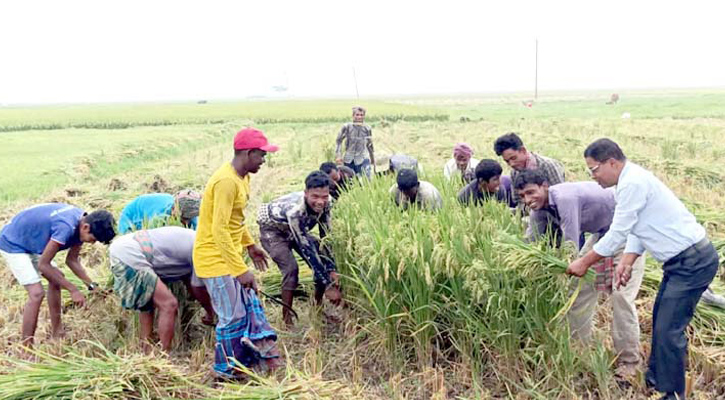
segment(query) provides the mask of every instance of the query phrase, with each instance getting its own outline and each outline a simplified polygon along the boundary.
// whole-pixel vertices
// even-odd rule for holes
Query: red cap
[[[244,128],[237,133],[234,138],[234,149],[237,150],[259,149],[268,152],[275,152],[280,148],[277,146],[269,143],[262,131],[252,128]]]

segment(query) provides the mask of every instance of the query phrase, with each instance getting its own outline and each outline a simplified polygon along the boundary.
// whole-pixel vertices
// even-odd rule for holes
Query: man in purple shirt
[[[68,290],[74,303],[81,306],[85,304],[85,298],[75,285],[69,282],[52,260],[58,252],[67,249],[66,263],[73,273],[87,285],[89,290],[95,289],[96,284],[91,281],[78,259],[82,243],[93,243],[97,241],[107,244],[113,239],[115,222],[113,217],[109,212],[101,210],[88,214],[76,207],[60,203],[48,203],[31,207],[17,214],[0,232],[0,252],[17,281],[24,286],[29,296],[24,308],[22,334],[24,344],[32,346],[38,318],[39,310],[45,295],[40,275],[48,280],[48,304],[53,337],[64,334],[61,322],[61,288]]]
[[[544,174],[537,170],[527,170],[518,175],[514,184],[519,196],[532,211],[528,233],[534,238],[543,234],[552,228],[559,231],[564,242],[573,243],[581,255],[587,253],[607,231],[613,220],[615,205],[615,195],[613,189],[604,189],[594,182],[565,182],[550,187]],[[572,334],[575,338],[585,341],[590,341],[592,322],[596,308],[599,291],[611,293],[612,316],[612,336],[615,349],[618,354],[618,375],[625,377],[633,376],[640,361],[639,344],[640,329],[634,302],[640,287],[644,271],[644,257],[639,257],[633,268],[633,276],[630,285],[616,288],[612,278],[613,266],[620,262],[625,246],[621,246],[612,259],[605,260],[609,268],[600,267],[598,271],[609,276],[598,276],[606,285],[572,281],[572,291],[581,283],[581,289],[567,316]],[[583,245],[582,238],[585,233],[591,234]]]

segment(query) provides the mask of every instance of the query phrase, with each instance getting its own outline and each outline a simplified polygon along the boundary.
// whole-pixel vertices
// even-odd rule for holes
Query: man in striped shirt
[[[538,169],[543,173],[550,186],[556,185],[565,181],[565,173],[563,165],[559,161],[528,151],[519,136],[515,133],[509,133],[500,137],[495,141],[494,148],[495,153],[499,156],[512,168],[511,181],[515,182],[518,174],[525,170],[531,170]],[[517,192],[513,190],[513,201],[520,205],[521,200]]]

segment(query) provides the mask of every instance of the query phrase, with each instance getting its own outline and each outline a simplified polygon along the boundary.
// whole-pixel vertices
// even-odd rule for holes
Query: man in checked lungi
[[[194,271],[209,291],[217,318],[214,370],[220,378],[235,378],[239,376],[238,364],[261,369],[280,367],[279,353],[276,344],[277,335],[268,323],[263,310],[256,295],[256,284],[254,274],[244,260],[243,253],[245,249],[257,269],[265,270],[267,266],[266,256],[263,250],[255,244],[247,226],[244,211],[249,199],[251,174],[257,173],[264,163],[267,152],[274,152],[278,150],[277,146],[270,144],[262,132],[253,128],[244,128],[236,134],[233,142],[234,156],[232,160],[223,164],[209,179],[205,188],[199,216],[199,224],[193,254]]]
[[[158,331],[162,349],[169,351],[174,335],[174,324],[179,303],[167,285],[175,281],[183,281],[191,295],[200,302],[207,314],[201,318],[205,325],[213,325],[214,315],[209,295],[203,283],[193,274],[192,253],[196,232],[190,229],[172,226],[139,231],[116,238],[109,247],[111,268],[114,278],[114,293],[120,296],[122,308],[140,311],[140,336],[143,346],[148,350],[148,343],[153,329],[154,313],[158,311]]]
[[[518,175],[514,183],[515,189],[524,203],[532,209],[527,234],[528,238],[536,238],[548,232],[561,236],[557,239],[573,244],[580,254],[586,254],[607,231],[613,219],[615,206],[615,195],[613,189],[604,189],[594,182],[568,182],[550,186],[541,170],[525,170]],[[612,308],[612,337],[615,349],[618,353],[616,374],[623,378],[630,377],[636,373],[636,368],[640,361],[639,343],[640,331],[635,301],[644,274],[645,256],[639,257],[633,266],[632,279],[628,285],[618,288],[613,283],[614,266],[621,260],[624,249],[623,244],[614,254],[594,266],[597,273],[596,282],[589,283],[576,279],[572,281],[572,292],[581,284],[579,293],[567,316],[573,337],[583,341],[590,341],[592,332],[592,321],[596,310],[598,294],[602,292],[609,294]],[[584,233],[591,235],[584,241]]]

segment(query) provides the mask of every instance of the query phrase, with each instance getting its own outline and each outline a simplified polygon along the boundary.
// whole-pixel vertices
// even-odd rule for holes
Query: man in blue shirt
[[[608,232],[587,254],[570,264],[567,271],[575,276],[583,276],[591,265],[605,257],[611,256],[618,247],[625,243],[625,253],[615,271],[616,285],[627,285],[632,275],[632,264],[645,250],[663,264],[664,275],[656,299],[653,311],[652,347],[646,379],[646,384],[665,394],[665,399],[685,399],[685,366],[687,355],[687,341],[685,330],[693,316],[698,301],[717,273],[719,261],[717,252],[707,237],[705,230],[672,191],[650,172],[628,160],[616,143],[608,139],[599,139],[588,146],[584,153],[586,163],[592,177],[603,187],[616,186],[616,206],[612,223]]]
[[[200,193],[188,189],[180,191],[175,195],[162,193],[146,194],[137,197],[124,207],[119,218],[119,235],[146,228],[152,228],[166,225],[169,218],[176,217],[184,226],[195,230],[197,225],[201,197]]]
[[[73,273],[87,285],[89,290],[93,290],[96,286],[87,275],[79,260],[81,244],[99,241],[108,245],[115,235],[114,229],[115,221],[109,212],[101,210],[88,214],[76,207],[60,203],[49,203],[31,207],[17,214],[0,232],[0,252],[18,282],[26,288],[29,297],[24,308],[22,334],[24,344],[32,346],[40,307],[45,296],[45,292],[40,281],[40,274],[48,280],[48,303],[53,337],[63,334],[61,319],[61,288],[68,290],[74,303],[81,306],[85,304],[85,297],[75,286],[67,280],[52,260],[59,251],[69,249],[65,262]]]

